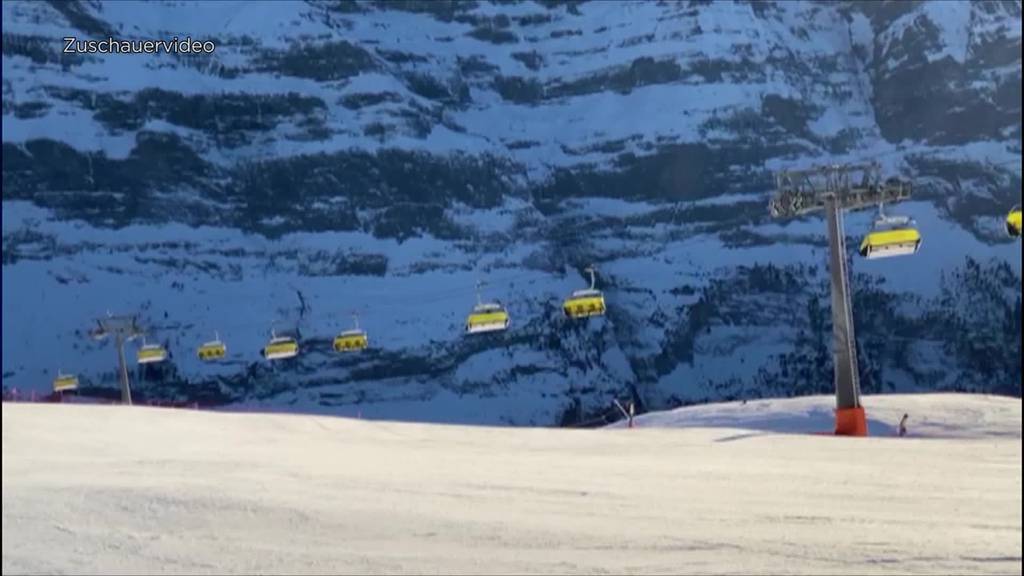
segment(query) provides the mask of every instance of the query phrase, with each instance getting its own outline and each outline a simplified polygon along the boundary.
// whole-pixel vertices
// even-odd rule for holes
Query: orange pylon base
[[[863,406],[854,408],[836,409],[835,413],[836,421],[835,435],[844,436],[858,436],[863,437],[868,435],[866,417]]]

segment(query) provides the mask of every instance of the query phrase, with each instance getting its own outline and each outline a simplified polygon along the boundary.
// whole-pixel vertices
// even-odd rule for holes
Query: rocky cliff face
[[[92,318],[109,310],[141,312],[154,337],[171,345],[173,362],[137,373],[143,395],[428,419],[525,423],[585,420],[606,408],[612,397],[632,396],[648,407],[710,399],[827,391],[831,387],[822,223],[814,218],[788,224],[769,222],[765,208],[773,169],[825,162],[873,160],[916,183],[915,201],[898,208],[917,218],[926,242],[916,258],[854,264],[858,332],[868,390],[977,389],[1020,394],[1020,246],[1001,236],[999,219],[1020,196],[1020,2],[687,3],[334,1],[263,3],[6,2],[3,6],[4,386],[45,387],[58,366],[97,387],[111,385],[113,351],[83,338]],[[62,54],[65,37],[214,40],[213,55]],[[575,324],[559,318],[559,299],[586,282],[579,271],[595,262],[611,308],[606,318]],[[514,325],[507,334],[468,339],[459,332],[479,278],[489,282],[484,295],[507,303]],[[272,329],[300,332],[305,353],[293,362],[268,367],[256,354]],[[350,310],[359,310],[373,346],[365,355],[340,357],[329,348],[332,334],[346,327]],[[229,360],[215,367],[197,362],[193,349],[216,331],[229,343]],[[852,245],[870,224],[869,213],[848,217]]]

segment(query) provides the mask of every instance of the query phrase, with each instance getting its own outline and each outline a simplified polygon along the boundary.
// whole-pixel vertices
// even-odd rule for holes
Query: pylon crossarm
[[[911,189],[910,183],[893,178],[882,182],[879,167],[875,164],[828,166],[805,170],[783,171],[776,175],[776,190],[769,204],[770,215],[775,218],[789,218],[825,210],[827,202],[834,198],[840,210],[853,210],[876,206],[882,203],[893,203],[910,199]],[[860,172],[861,178],[850,177]]]
[[[108,312],[106,317],[97,320],[99,327],[98,333],[104,338],[113,335],[118,357],[118,369],[122,390],[122,402],[129,405],[132,403],[130,385],[124,350],[124,343],[140,336],[143,332],[139,327],[135,317],[130,315],[114,316]]]
[[[839,193],[816,190],[792,188],[782,188],[771,198],[769,206],[771,216],[775,218],[789,218],[825,210],[827,200],[834,195],[841,210],[854,210],[877,206],[882,203],[894,203],[907,200],[911,197],[911,188],[908,183],[900,181],[892,181],[880,186],[864,188],[856,187]]]

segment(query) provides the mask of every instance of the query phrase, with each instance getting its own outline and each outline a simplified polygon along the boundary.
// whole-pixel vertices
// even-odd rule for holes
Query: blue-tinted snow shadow
[[[726,414],[689,419],[683,418],[670,423],[669,427],[689,428],[730,428],[750,431],[722,437],[715,440],[717,442],[732,442],[772,434],[833,435],[835,427],[834,413],[830,410],[812,410],[807,413],[790,415],[777,413],[772,413],[761,415],[742,413],[734,415]],[[868,435],[874,437],[897,437],[897,426],[886,421],[875,419],[868,417]],[[666,427],[666,424],[640,422],[639,427]],[[930,433],[928,437],[936,437]]]
[[[807,426],[806,430],[799,430],[792,426],[788,426],[783,429],[772,429],[772,426],[764,426],[765,429],[758,429],[757,431],[737,434],[718,438],[714,442],[730,442],[774,434],[795,434],[804,435],[808,434],[819,435],[832,435],[834,432],[832,428],[815,428],[811,426]],[[896,427],[877,421],[868,421],[868,436],[898,436]],[[744,425],[743,428],[752,428],[748,425]],[[708,426],[711,427],[722,427],[720,426]]]

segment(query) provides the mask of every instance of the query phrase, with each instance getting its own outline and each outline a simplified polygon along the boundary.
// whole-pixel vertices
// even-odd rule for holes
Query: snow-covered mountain
[[[601,416],[613,398],[633,397],[646,409],[714,399],[820,393],[831,389],[823,222],[770,222],[766,208],[774,169],[869,159],[915,183],[915,200],[894,209],[915,217],[926,240],[915,258],[853,263],[857,330],[867,391],[977,390],[1021,394],[1020,244],[1003,237],[1001,218],[1020,197],[1021,4],[933,2],[337,2],[3,2],[3,386],[45,389],[58,368],[78,373],[85,385],[113,390],[115,351],[85,337],[95,317],[110,312],[139,312],[153,339],[170,345],[172,363],[137,371],[136,396],[353,414],[481,423],[571,423]],[[214,41],[217,50],[208,54],[64,54],[64,38]],[[581,269],[594,262],[610,307],[608,317],[577,323],[560,318],[559,300],[586,283]],[[467,338],[460,330],[483,279],[485,297],[507,303],[513,326],[506,334]],[[304,354],[295,361],[269,366],[257,354],[272,330],[299,333]],[[330,338],[350,325],[353,310],[370,334],[371,350],[353,357],[333,353]],[[194,348],[217,332],[229,345],[227,362],[202,365]],[[870,224],[870,213],[847,217],[851,247]]]

